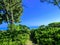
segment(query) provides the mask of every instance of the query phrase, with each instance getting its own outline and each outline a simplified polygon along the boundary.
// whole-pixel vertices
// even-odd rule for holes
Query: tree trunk
[[[10,22],[11,26],[11,30],[13,30],[14,19],[13,18],[13,11],[11,9],[11,18]]]

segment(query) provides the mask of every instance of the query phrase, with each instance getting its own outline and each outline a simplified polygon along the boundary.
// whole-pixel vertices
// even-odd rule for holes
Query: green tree
[[[57,6],[60,8],[60,0],[39,0],[42,2],[47,2]]]
[[[0,0],[0,23],[5,22],[6,22],[11,25],[11,29],[14,27],[12,25],[15,23],[19,23],[20,21],[20,17],[22,13],[22,0]]]
[[[35,43],[39,45],[60,45],[60,29],[57,24],[60,24],[59,22],[54,22],[56,23],[50,23],[51,25],[48,24],[47,26],[42,26],[41,24],[42,28],[40,27],[41,28],[31,30],[31,40]],[[54,26],[54,24],[55,24],[55,25]],[[52,27],[52,25],[53,25],[53,26]],[[56,27],[55,28],[55,26],[56,26]]]

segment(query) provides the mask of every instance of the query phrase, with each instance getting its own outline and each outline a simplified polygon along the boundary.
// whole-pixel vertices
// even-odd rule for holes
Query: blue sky
[[[24,0],[23,0],[23,4],[27,6],[28,7],[24,7],[24,11],[22,17],[22,22],[21,23],[26,25],[29,26],[38,26],[43,24],[46,25],[49,23],[54,22],[59,22],[60,20],[60,9],[56,6],[55,6],[52,4],[45,3],[41,3],[40,0],[26,0],[28,1]]]
[[[60,9],[58,7],[51,4],[45,3],[41,3],[40,0],[23,0],[23,6],[24,4],[23,8],[24,8],[21,19],[21,24],[23,24],[29,26],[39,26],[44,24],[45,25],[49,24],[47,23],[55,22],[59,22],[60,20]],[[4,23],[0,25],[0,30],[2,28],[6,28],[8,26],[6,25],[8,24]]]

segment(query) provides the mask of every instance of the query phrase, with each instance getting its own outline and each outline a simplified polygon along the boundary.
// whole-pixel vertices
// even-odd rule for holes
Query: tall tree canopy
[[[13,22],[17,23],[15,22],[20,22],[20,18],[22,11],[22,0],[0,0],[0,22],[1,24],[4,20],[4,22],[15,23]]]
[[[57,6],[60,8],[60,0],[39,0],[42,2],[47,2]]]

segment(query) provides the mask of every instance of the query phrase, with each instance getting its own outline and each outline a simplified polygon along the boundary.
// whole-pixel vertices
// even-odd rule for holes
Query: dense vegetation
[[[19,25],[19,28],[21,29],[17,30],[15,29],[11,31],[12,30],[0,31],[0,45],[25,45],[26,41],[27,41],[31,38],[29,37],[30,33],[30,29],[29,31],[28,27],[21,25]],[[17,27],[17,29],[18,29],[18,28]]]
[[[58,23],[51,23],[46,26],[42,25],[37,29],[35,29],[31,30],[31,38],[33,42],[39,45],[60,45],[60,22],[56,22]]]
[[[2,30],[4,31],[0,30],[0,45],[35,45],[35,44],[38,45],[60,45],[60,22],[55,23],[57,22],[54,23],[51,23],[46,26],[44,25],[39,26],[39,28],[35,29],[31,29],[28,27],[24,25],[19,24],[20,22],[20,17],[22,13],[23,10],[22,5],[22,0],[0,0],[0,24],[2,24],[2,22],[6,22],[8,25],[8,29],[6,31]],[[51,3],[58,6],[60,9],[59,3],[60,5],[60,1],[58,0],[59,1],[55,0],[39,0],[42,2],[47,1],[45,2]],[[32,41],[32,44],[31,43],[30,41]]]
[[[60,45],[60,22],[54,22],[56,23],[51,23],[46,26],[44,25],[39,26],[39,28],[35,29],[28,29],[30,28],[24,25],[19,25],[18,27],[18,24],[15,28],[17,29],[11,30],[10,31],[10,27],[8,30],[4,31],[0,31],[0,45],[28,45],[27,42],[27,41],[32,41],[32,45],[33,45],[34,42],[34,45],[36,44],[39,45]],[[29,43],[30,42],[28,42],[28,43]],[[31,45],[31,44],[30,43],[30,45]]]

